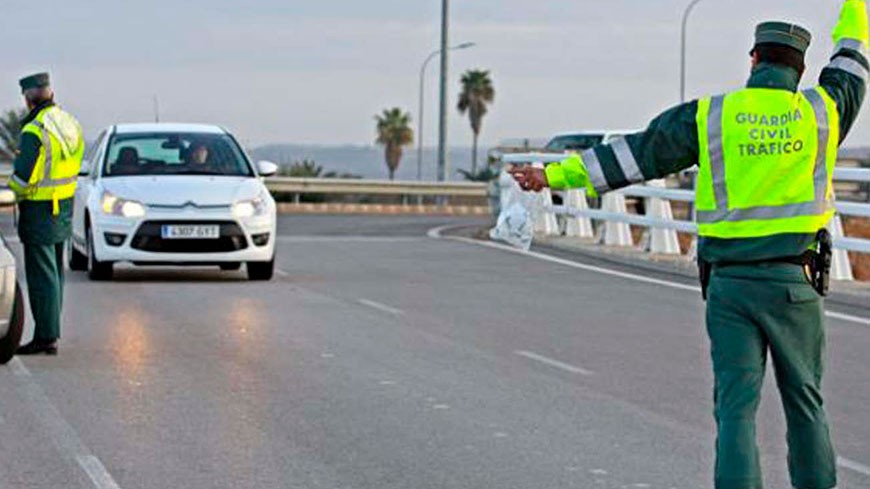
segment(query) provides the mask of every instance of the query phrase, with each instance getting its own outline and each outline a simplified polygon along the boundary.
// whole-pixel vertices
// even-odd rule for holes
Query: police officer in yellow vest
[[[35,324],[35,330],[32,342],[19,348],[19,355],[56,354],[60,330],[64,280],[64,243],[70,237],[74,193],[84,151],[84,142],[81,128],[76,119],[55,104],[48,73],[40,73],[21,79],[20,84],[29,113],[23,121],[18,155],[14,163],[14,170],[8,185],[17,194],[20,213],[18,231],[24,249],[25,271],[31,308]]]
[[[795,489],[829,489],[836,486],[836,460],[829,433],[821,391],[825,345],[821,293],[825,285],[825,229],[834,215],[832,177],[839,145],[851,129],[864,98],[870,65],[867,57],[870,34],[865,0],[845,0],[834,36],[835,49],[829,64],[823,69],[818,87],[798,91],[811,34],[799,26],[778,22],[759,24],[752,54],[752,74],[745,89],[684,104],[662,113],[645,131],[601,145],[542,170],[528,167],[512,169],[517,182],[527,190],[583,188],[594,194],[661,177],[699,164],[696,198],[700,258],[706,264],[707,328],[711,343],[715,378],[714,399],[717,428],[715,482],[716,489],[759,489],[763,486],[754,426],[768,354],[773,363],[787,421],[788,464]]]

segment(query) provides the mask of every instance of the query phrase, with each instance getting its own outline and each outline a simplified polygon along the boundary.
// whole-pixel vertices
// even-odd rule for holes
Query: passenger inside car
[[[138,152],[135,148],[127,146],[120,149],[117,160],[112,167],[112,172],[116,174],[124,174],[129,175],[137,173],[139,168],[139,156]]]

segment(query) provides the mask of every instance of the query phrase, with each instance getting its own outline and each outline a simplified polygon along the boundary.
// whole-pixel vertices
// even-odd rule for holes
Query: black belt
[[[779,257],[754,261],[730,262],[714,263],[713,268],[724,268],[738,266],[748,266],[768,264],[790,264],[800,266],[811,265],[815,256],[815,252],[809,251],[799,256]]]

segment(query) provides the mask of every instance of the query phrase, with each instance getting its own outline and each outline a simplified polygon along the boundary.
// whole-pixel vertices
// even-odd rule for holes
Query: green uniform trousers
[[[716,448],[715,487],[719,489],[762,489],[762,477],[756,438],[756,414],[759,404],[768,355],[772,361],[787,422],[788,464],[793,486],[798,489],[830,489],[836,486],[836,464],[820,388],[823,371],[825,342],[823,301],[806,279],[801,267],[788,264],[764,264],[714,268],[709,289],[707,311],[707,328],[710,339],[715,380],[714,399],[718,434]]]
[[[63,300],[64,278],[64,243],[42,245],[23,243],[25,268],[30,303],[35,325],[34,339],[45,340],[52,340],[60,337],[61,315]]]

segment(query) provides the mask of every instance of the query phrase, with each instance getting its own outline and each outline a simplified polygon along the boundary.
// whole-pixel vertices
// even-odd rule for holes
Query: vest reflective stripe
[[[588,172],[590,182],[592,183],[593,188],[599,191],[604,191],[610,189],[606,179],[600,162],[594,150],[589,149],[584,151],[580,155],[582,160]]]
[[[627,141],[624,137],[617,137],[610,144],[613,150],[619,165],[627,181],[631,183],[637,183],[644,180],[643,175]]]
[[[828,68],[842,70],[859,78],[866,83],[870,74],[865,66],[851,58],[843,56],[838,56],[826,66]]]
[[[820,204],[825,203],[827,195],[829,177],[827,169],[827,150],[829,146],[830,131],[829,122],[829,116],[826,104],[823,98],[814,88],[803,92],[812,106],[815,114],[818,133],[818,148],[816,158],[814,174],[815,196],[815,203]],[[818,213],[827,212],[828,208]]]
[[[867,49],[862,41],[856,39],[844,38],[837,43],[834,52],[837,53],[841,51],[846,49],[858,52],[866,57],[867,53]]]
[[[760,92],[767,89],[748,89],[731,95],[714,97],[700,101],[698,121],[702,154],[696,200],[698,204],[697,217],[700,235],[727,238],[759,237],[782,233],[812,233],[824,226],[833,213],[832,173],[839,141],[839,121],[834,102],[819,88],[793,95],[799,99],[791,100],[773,91],[770,95]],[[797,173],[791,178],[792,186],[782,185],[774,187],[772,193],[759,196],[758,174],[752,164],[761,158],[765,167],[781,162],[781,167]],[[816,152],[809,156],[790,149],[794,138],[811,138],[814,132],[816,137],[814,146],[811,139],[801,140],[801,147]],[[809,126],[813,121],[803,114],[810,107],[814,115],[814,128]],[[811,181],[813,185],[812,201],[808,201],[807,186]],[[781,180],[790,176],[775,173],[775,167],[770,174]],[[727,168],[729,160],[733,166],[729,180]],[[743,170],[755,174],[746,176],[736,172]],[[757,205],[751,205],[752,199],[764,199]],[[758,123],[745,121],[754,117]],[[754,144],[760,149],[748,148]],[[731,201],[736,195],[737,203]]]

